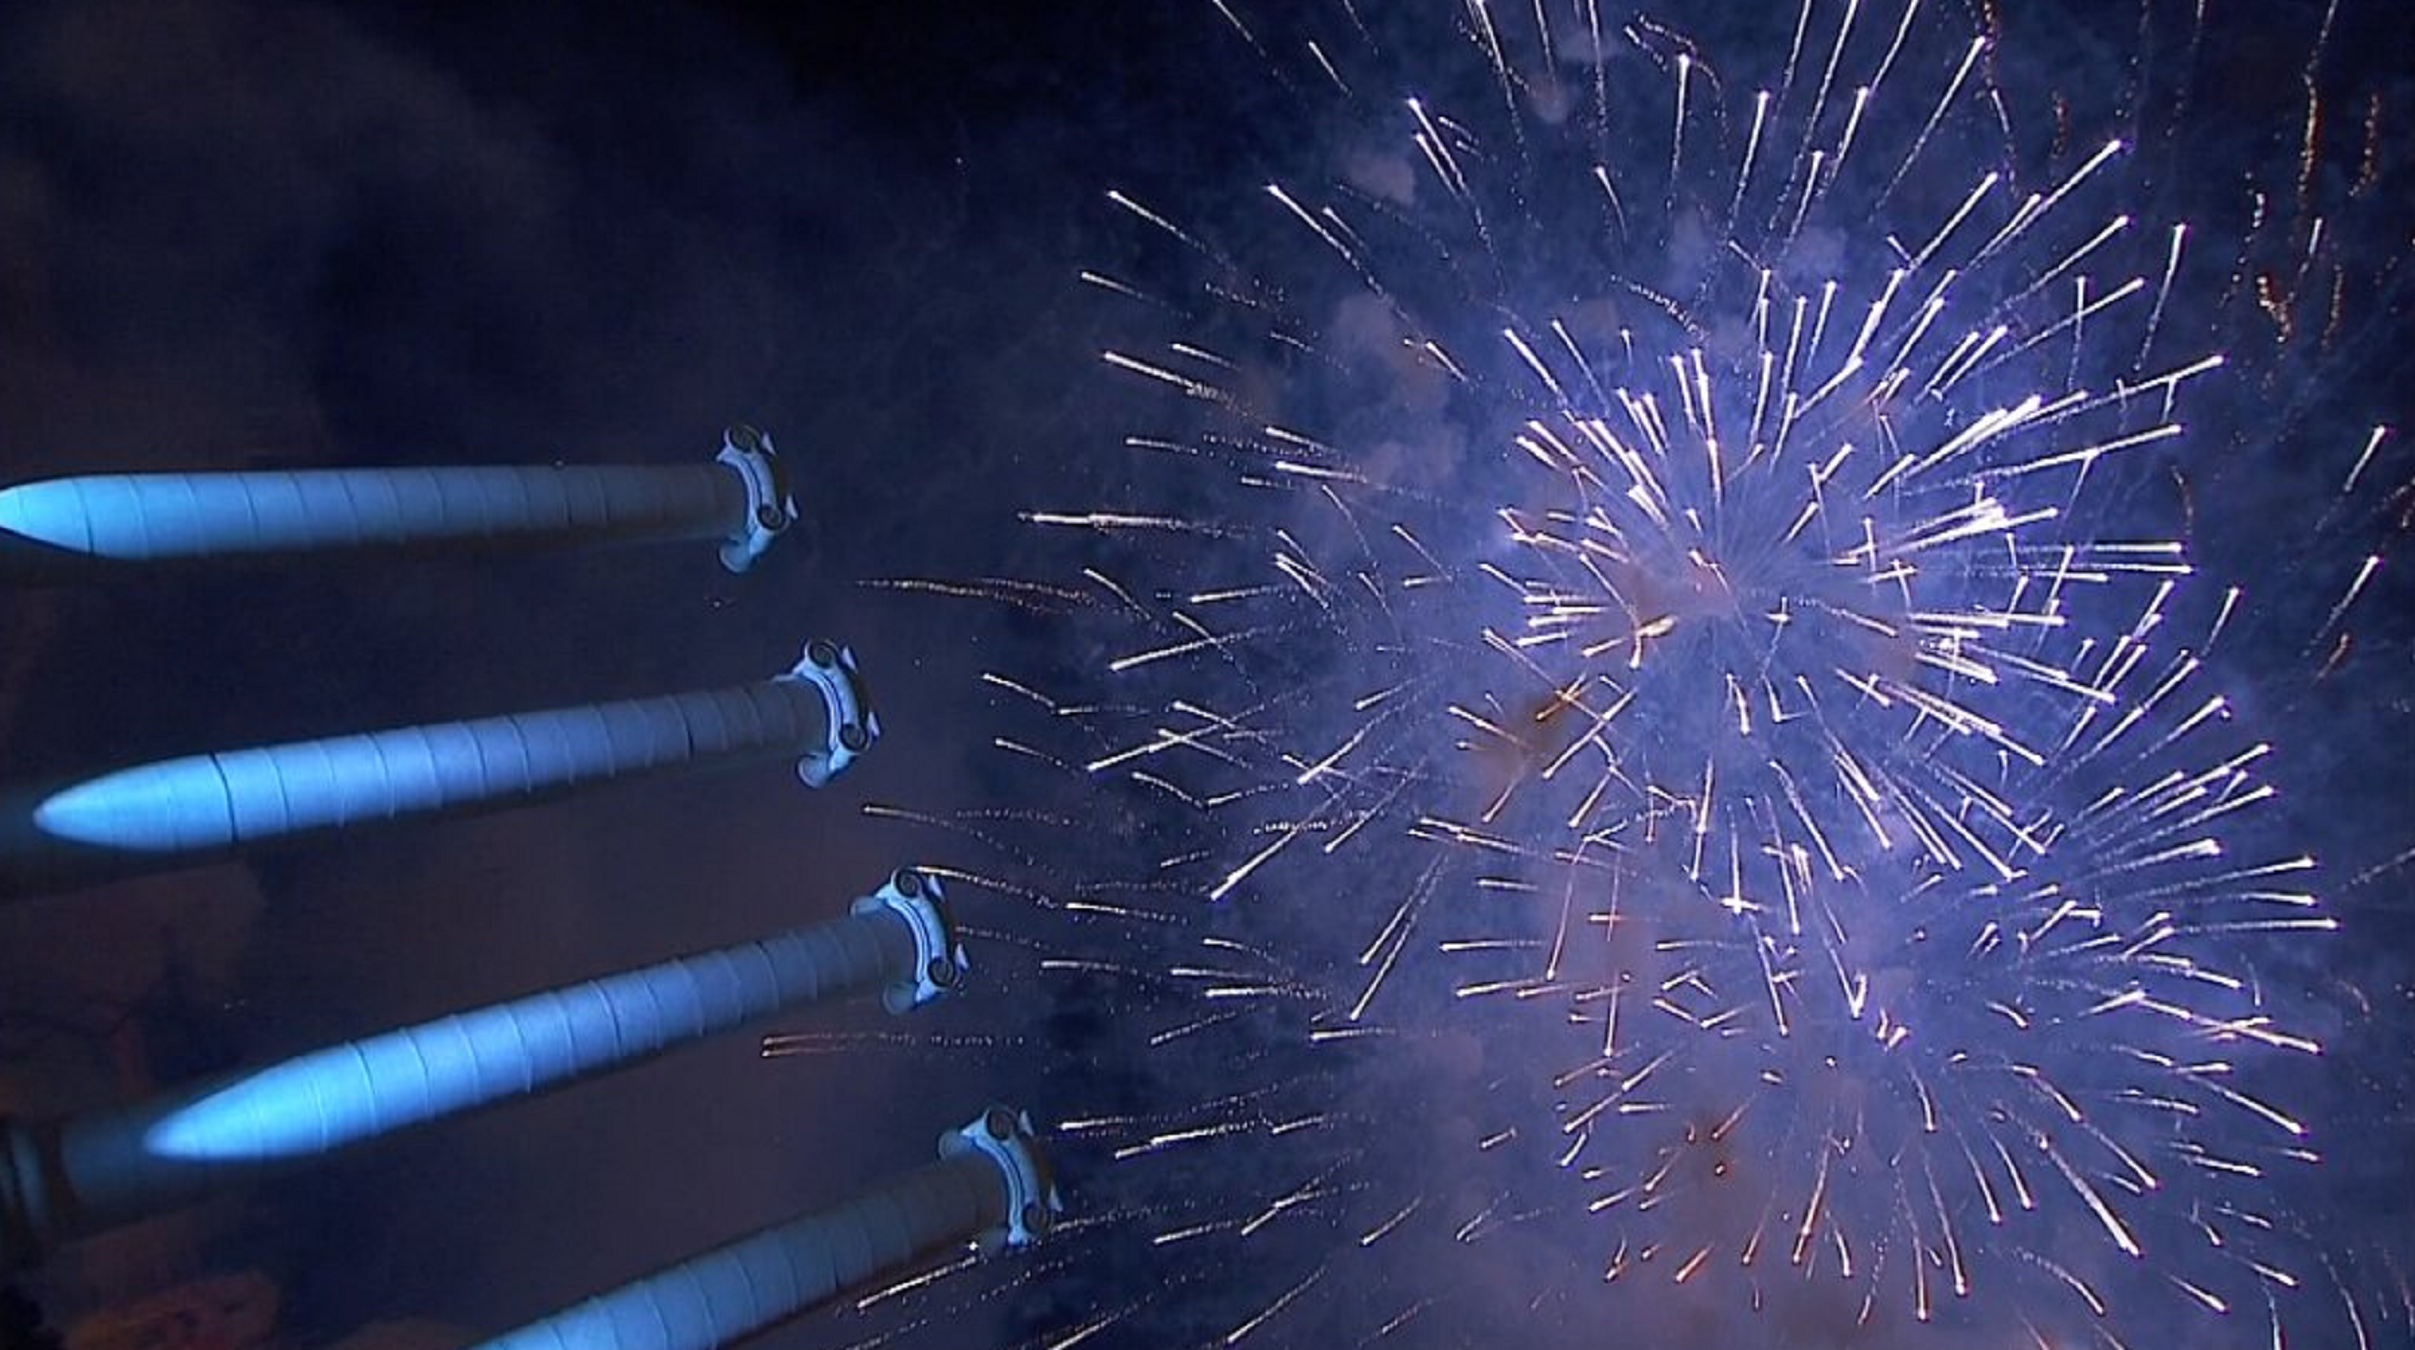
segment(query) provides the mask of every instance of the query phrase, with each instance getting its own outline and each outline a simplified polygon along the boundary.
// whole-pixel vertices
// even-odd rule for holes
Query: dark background
[[[532,812],[15,905],[0,915],[0,1016],[12,1017],[17,1106],[57,1110],[830,914],[917,851],[918,837],[858,820],[861,801],[968,802],[982,706],[971,677],[1005,628],[857,587],[867,577],[973,575],[996,565],[1027,475],[1111,443],[1082,407],[1093,359],[1053,313],[1075,296],[1084,218],[1163,92],[1162,16],[1039,6],[573,7],[437,14],[418,7],[141,3],[10,6],[0,28],[0,462],[11,482],[84,470],[453,462],[704,462],[732,419],[770,427],[796,471],[805,522],[750,576],[724,576],[706,545],[494,562],[258,570],[0,598],[0,764],[28,776],[233,744],[756,679],[788,666],[807,636],[834,635],[861,652],[888,734],[837,790],[815,798],[776,765],[591,797]],[[932,1137],[1014,1083],[1015,1050],[759,1062],[741,1034],[579,1092],[380,1149],[196,1217],[86,1246],[32,1285],[63,1318],[211,1269],[266,1268],[282,1283],[287,1341],[325,1346],[362,1324],[412,1317],[486,1333],[928,1158]]]
[[[1046,629],[1011,614],[940,607],[862,581],[1058,571],[1012,523],[1013,507],[1108,500],[1126,472],[1074,273],[1101,247],[1103,190],[1129,178],[1234,191],[1282,131],[1280,107],[1208,4],[423,7],[109,1],[11,5],[0,17],[0,478],[159,467],[704,460],[730,419],[768,426],[797,470],[804,523],[748,578],[726,578],[702,545],[502,562],[290,569],[0,596],[0,771],[17,778],[213,747],[752,679],[786,666],[812,634],[853,642],[873,677],[888,737],[839,786],[816,798],[774,767],[606,793],[500,818],[410,831],[0,909],[0,1101],[53,1111],[830,913],[927,841],[857,814],[858,803],[983,804],[981,668],[1045,645]],[[1009,996],[938,1025],[995,1042],[758,1064],[751,1036],[729,1037],[578,1091],[402,1141],[64,1260],[27,1288],[69,1313],[214,1270],[260,1267],[280,1282],[287,1342],[327,1346],[369,1323],[425,1319],[433,1344],[493,1331],[924,1158],[937,1129],[1023,1082],[1015,1060],[1052,1053]],[[2407,590],[2386,573],[2351,684],[2313,681],[2306,639],[2355,558],[2398,537],[2387,512],[2325,517],[2343,438],[2406,415],[2408,203],[2364,197],[2346,214],[2354,322],[2334,340],[2287,347],[2228,408],[2227,460],[2190,487],[2210,562],[2279,596],[2239,672],[2275,717],[2314,727],[2336,703],[2364,719],[2292,782],[2376,933],[2405,935]],[[2245,178],[2287,189],[2313,5],[2227,19],[2186,122],[2201,159],[2170,158],[2156,179],[2175,200],[2235,212]],[[2408,116],[2406,21],[2387,0],[2351,0],[2324,79],[2340,129],[2324,143],[2325,200],[2349,201],[2367,107],[2381,111],[2389,183]],[[2364,1042],[2378,1119],[2405,1125],[2406,961],[2382,940],[2357,982],[2380,1006]],[[2077,91],[2093,70],[2155,83],[2122,53],[2134,20],[2060,27],[2028,5],[2021,37],[2067,46]],[[2405,1197],[2369,1210],[2369,1245],[2404,1234]],[[2252,295],[2219,317],[2262,344]],[[2287,201],[2264,248],[2284,253],[2299,222]],[[838,1333],[808,1323],[774,1343],[818,1344]],[[977,1322],[929,1343],[988,1344]]]

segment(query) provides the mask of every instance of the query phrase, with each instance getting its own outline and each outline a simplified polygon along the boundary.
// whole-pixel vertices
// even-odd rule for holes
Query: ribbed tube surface
[[[705,1350],[728,1345],[881,1273],[898,1269],[951,1243],[963,1242],[1004,1222],[1007,1193],[998,1165],[977,1154],[930,1165],[853,1201],[767,1230],[681,1263],[486,1342],[479,1350]]]
[[[69,1199],[65,1227],[88,1232],[187,1200],[211,1187],[395,1131],[567,1084],[788,1008],[873,990],[914,976],[917,946],[905,921],[887,911],[875,911],[560,988],[311,1052],[274,1065],[113,1112],[71,1119],[55,1129],[58,1190]]]
[[[455,545],[515,547],[729,537],[747,526],[748,494],[744,480],[727,466],[509,466],[81,476],[0,488],[0,537],[14,537],[0,555],[10,570],[41,574],[90,562],[142,563],[332,551]]]
[[[167,866],[276,839],[366,822],[506,806],[587,784],[707,762],[800,752],[828,741],[828,705],[815,685],[780,677],[744,686],[390,730],[165,760],[92,777],[51,792],[12,793],[0,801],[0,894],[31,892],[117,873]]]

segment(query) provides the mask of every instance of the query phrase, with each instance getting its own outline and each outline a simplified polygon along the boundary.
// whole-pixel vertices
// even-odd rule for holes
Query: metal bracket
[[[955,1158],[978,1152],[999,1167],[1007,1191],[1006,1220],[1002,1228],[983,1235],[979,1240],[984,1249],[1024,1247],[1045,1236],[1065,1207],[1036,1140],[1036,1131],[1028,1114],[995,1105],[968,1124],[940,1137],[940,1157]]]
[[[730,467],[744,483],[748,496],[746,516],[737,531],[724,541],[720,553],[722,563],[731,573],[744,573],[799,517],[784,464],[780,461],[769,434],[740,423],[727,429],[716,462]]]
[[[877,891],[853,902],[852,914],[892,913],[903,921],[913,936],[916,952],[913,974],[887,987],[883,993],[884,1006],[893,1014],[902,1014],[958,989],[970,964],[956,937],[939,880],[909,869],[900,869]]]
[[[852,651],[821,638],[808,643],[800,662],[782,677],[812,684],[822,692],[827,712],[828,736],[824,745],[806,752],[798,762],[798,775],[809,787],[822,788],[876,741],[880,734],[878,716],[865,707],[862,683]]]

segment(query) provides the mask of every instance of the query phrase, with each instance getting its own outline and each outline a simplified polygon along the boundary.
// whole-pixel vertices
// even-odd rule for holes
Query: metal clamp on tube
[[[1010,1109],[996,1106],[969,1125],[942,1137],[942,1159],[847,1200],[699,1254],[485,1342],[478,1350],[722,1350],[842,1293],[935,1257],[960,1254],[966,1241],[976,1242],[987,1255],[1029,1241],[1052,1221],[1057,1204],[1030,1138],[1029,1121]]]
[[[940,882],[911,869],[900,869],[878,891],[855,900],[850,912],[858,916],[887,912],[902,920],[912,935],[917,952],[912,975],[886,987],[883,992],[883,1004],[892,1014],[901,1014],[950,993],[960,985],[970,964],[956,936]]]
[[[716,461],[738,474],[747,491],[747,512],[735,531],[723,543],[720,555],[723,564],[731,573],[743,573],[799,518],[785,466],[778,457],[769,434],[740,423],[728,428]]]
[[[29,1265],[55,1244],[152,1214],[345,1147],[581,1081],[786,1009],[879,991],[901,1012],[960,983],[964,960],[928,879],[901,871],[842,918],[581,981],[340,1043],[131,1103],[59,1119],[0,1122],[0,1265]],[[1005,1211],[985,1210],[977,1228]]]
[[[1065,1207],[1036,1141],[1036,1131],[1028,1114],[995,1105],[966,1125],[942,1135],[938,1147],[943,1160],[979,1154],[998,1166],[1006,1191],[1005,1221],[1001,1227],[978,1236],[976,1240],[985,1253],[1030,1245],[1045,1236]]]
[[[798,761],[797,771],[802,782],[817,789],[825,786],[880,737],[878,716],[868,710],[862,682],[852,650],[821,638],[808,643],[798,664],[780,678],[810,684],[821,692],[827,711],[826,742],[806,752]]]
[[[141,871],[159,870],[371,823],[504,809],[608,782],[793,755],[804,783],[820,789],[875,743],[879,730],[849,649],[815,640],[795,668],[746,685],[381,730],[158,760],[66,782],[0,785],[0,897],[28,895]]]

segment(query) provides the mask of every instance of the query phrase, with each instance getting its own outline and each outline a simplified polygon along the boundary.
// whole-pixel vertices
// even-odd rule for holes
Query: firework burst
[[[1072,886],[1082,923],[1045,941],[1139,1024],[1132,1100],[1077,1122],[1133,1199],[1108,1226],[1199,1281],[1238,1261],[1263,1293],[1200,1312],[1179,1277],[1090,1316],[1085,1335],[1143,1315],[1196,1340],[1447,1334],[1453,1302],[1588,1336],[1616,1308],[1727,1343],[1840,1341],[1925,1327],[1942,1343],[2138,1344],[2182,1319],[2245,1345],[2355,1307],[2287,1201],[2321,1155],[2296,1100],[2332,1021],[2313,972],[2334,923],[2272,816],[2265,760],[2209,671],[2239,599],[2193,579],[2171,481],[2198,473],[2191,403],[2229,375],[2214,316],[2260,290],[2168,218],[2117,117],[2092,138],[1996,32],[1953,6],[1837,0],[1709,13],[1692,33],[1590,0],[1393,13],[1362,2],[1278,21],[1211,0],[1276,128],[1258,190],[1232,199],[1113,191],[1124,247],[1084,276],[1126,337],[1103,353],[1133,411],[1133,489],[1024,518],[1082,543],[1086,565],[1053,582],[969,589],[1064,618],[1089,669],[992,683],[1037,729],[999,744],[1041,787],[1117,804],[1076,831],[1147,855],[1138,880]]]
[[[1210,459],[1263,499],[1244,514],[1036,513],[1043,524],[1170,531],[1244,545],[1189,559],[1188,603],[1163,612],[1169,643],[1123,654],[1111,667],[1326,666],[1320,644],[1359,654],[1340,708],[1293,696],[1264,711],[1193,699],[1192,732],[1241,729],[1295,766],[1298,834],[1273,833],[1259,867],[1295,838],[1361,823],[1375,802],[1418,813],[1418,831],[1481,844],[1531,796],[1550,796],[1559,839],[1603,854],[1667,848],[1713,904],[1758,913],[1782,888],[1786,859],[1808,851],[1838,875],[1859,855],[1917,848],[1942,864],[2004,867],[2023,844],[1967,785],[2004,757],[2042,766],[2037,703],[2104,704],[2111,696],[2054,650],[2078,615],[2186,569],[2175,541],[2108,534],[2086,490],[2106,463],[2177,439],[2179,393],[2222,360],[2198,351],[2159,364],[2158,330],[2186,231],[2136,223],[2109,183],[2123,144],[2110,138],[2041,171],[2025,166],[2000,96],[1980,81],[1986,38],[1929,54],[1915,6],[1886,23],[1805,7],[1780,68],[1735,111],[1727,75],[1687,39],[1649,27],[1520,34],[1479,6],[1455,34],[1498,90],[1443,100],[1361,98],[1320,44],[1337,104],[1374,124],[1329,190],[1267,185],[1267,211],[1295,233],[1289,268],[1243,263],[1148,204],[1113,195],[1197,274],[1175,286],[1164,339],[1105,359],[1204,405],[1206,416],[1135,448]],[[1664,128],[1666,160],[1597,154],[1645,125]],[[1402,777],[1461,780],[1472,795],[1401,790]],[[1918,116],[1879,117],[1888,93],[1917,101]],[[1119,294],[1162,294],[1102,272],[1095,283]]]

